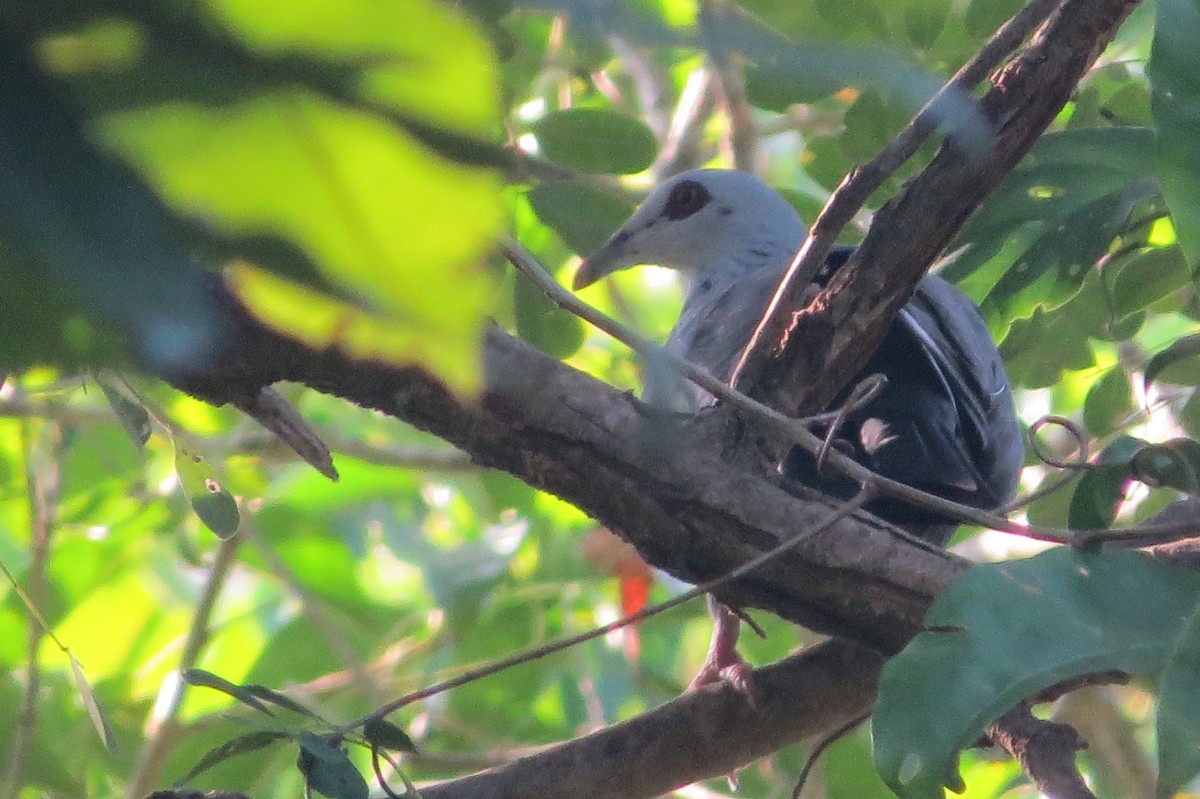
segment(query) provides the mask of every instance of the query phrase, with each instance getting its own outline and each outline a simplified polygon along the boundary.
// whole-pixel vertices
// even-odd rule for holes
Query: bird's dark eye
[[[670,220],[681,220],[694,214],[704,207],[711,199],[711,195],[705,187],[696,181],[685,180],[673,188],[666,202],[663,215]]]

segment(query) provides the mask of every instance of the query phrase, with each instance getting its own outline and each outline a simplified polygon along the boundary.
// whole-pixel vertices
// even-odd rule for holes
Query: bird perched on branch
[[[1000,356],[975,306],[958,289],[935,275],[922,278],[914,295],[894,319],[879,348],[850,386],[872,374],[883,374],[887,383],[874,398],[848,415],[836,433],[851,456],[880,475],[976,508],[993,509],[1012,499],[1023,460],[1023,445],[1010,387]],[[680,270],[690,287],[665,347],[727,381],[807,231],[796,211],[783,197],[748,173],[722,170],[692,170],[662,182],[604,247],[581,265],[575,279],[576,290],[627,266],[648,263]],[[938,546],[945,546],[957,525],[952,519],[885,497],[867,504],[869,511]],[[707,665],[692,686],[712,681],[719,673],[738,685],[749,672],[733,650],[737,621],[731,611],[711,603],[719,621]],[[786,477],[839,498],[850,498],[859,486],[829,468],[819,468],[812,455],[796,447],[780,467]],[[714,401],[710,394],[680,377],[655,375],[643,395],[648,404],[691,413]],[[830,254],[820,280],[825,280],[848,259],[851,248],[837,248]]]

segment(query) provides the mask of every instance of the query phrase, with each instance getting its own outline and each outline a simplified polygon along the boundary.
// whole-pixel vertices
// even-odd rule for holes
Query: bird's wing
[[[958,431],[982,479],[981,488],[986,485],[999,503],[1007,501],[1015,487],[1023,450],[1009,383],[999,354],[983,321],[973,303],[959,290],[941,278],[931,275],[923,278],[909,303],[900,312],[896,321],[921,344],[919,349],[937,374],[957,413]]]

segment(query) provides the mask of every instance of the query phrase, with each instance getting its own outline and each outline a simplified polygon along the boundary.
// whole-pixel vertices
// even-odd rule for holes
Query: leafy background
[[[0,294],[5,297],[0,359],[10,374],[0,394],[0,559],[12,577],[0,587],[1,796],[137,796],[181,778],[224,741],[261,729],[300,730],[314,720],[279,707],[272,718],[212,688],[182,685],[187,668],[273,689],[336,722],[474,665],[596,625],[682,588],[647,569],[577,510],[508,476],[479,470],[440,442],[394,421],[294,386],[282,389],[334,449],[341,481],[331,484],[234,410],[210,407],[127,370],[178,370],[211,350],[202,286],[216,267],[272,325],[355,354],[423,364],[465,393],[477,386],[479,330],[491,318],[553,355],[630,390],[641,384],[638,360],[552,305],[491,252],[506,230],[568,282],[573,266],[620,223],[655,176],[683,165],[730,164],[732,123],[718,101],[673,125],[671,116],[722,57],[740,73],[760,141],[754,165],[811,219],[845,172],[883,147],[914,110],[1021,2],[751,0],[735,5],[659,0],[632,2],[269,2],[105,3],[52,2],[0,9],[0,207]],[[977,299],[1002,348],[1028,424],[1051,412],[1077,420],[1103,462],[1026,510],[1037,524],[1091,528],[1144,518],[1195,487],[1200,403],[1194,400],[1200,207],[1196,137],[1199,12],[1190,0],[1141,5],[1042,141],[962,233],[942,271]],[[642,625],[440,695],[392,716],[419,750],[404,756],[405,773],[418,782],[463,773],[630,716],[679,694],[702,659],[710,624],[699,601]],[[1082,763],[1103,793],[1151,796],[1156,755],[1176,788],[1195,774],[1196,714],[1179,713],[1154,735],[1153,681],[1077,694],[1058,706],[1093,742]],[[254,752],[224,760],[191,782],[265,797],[298,795],[303,785],[291,739],[266,736]],[[585,299],[653,334],[669,329],[680,291],[671,276],[648,268],[586,290]],[[892,795],[873,771],[865,730],[832,746],[808,795],[861,798]],[[1014,765],[968,749],[959,764],[970,797],[1034,796]],[[787,796],[805,753],[791,748],[743,771],[741,796]],[[1173,626],[1162,690],[1194,697],[1194,625]],[[766,616],[767,638],[743,644],[752,663],[774,660],[811,636]],[[966,530],[959,546],[979,559],[1026,553],[1012,539]],[[1072,437],[1052,428],[1039,437],[1058,458],[1078,457]],[[1046,606],[1010,607],[1001,627],[1044,618]],[[947,614],[996,589],[984,580],[952,598]],[[872,199],[881,202],[932,153],[932,144]],[[1027,491],[1059,475],[1030,455]],[[1084,600],[1068,595],[1064,619],[1091,620]],[[1128,601],[1167,594],[1150,574]],[[1000,667],[1023,668],[1021,650],[993,654]],[[1134,625],[1131,647],[1169,634]],[[1186,593],[1173,614],[1194,614],[1195,595]],[[965,702],[946,711],[964,719],[977,709]],[[352,749],[352,761],[367,773],[366,750]]]

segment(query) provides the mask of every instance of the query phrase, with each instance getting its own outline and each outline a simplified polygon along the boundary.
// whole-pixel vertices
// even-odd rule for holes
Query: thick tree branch
[[[992,79],[992,86],[980,103],[996,129],[993,151],[983,158],[945,143],[931,164],[898,195],[880,209],[864,241],[826,289],[804,308],[800,303],[800,286],[780,303],[741,366],[738,387],[774,407],[803,415],[822,409],[867,361],[897,311],[910,297],[918,281],[982,201],[1028,151],[1065,104],[1075,87],[1139,0],[1065,0],[1027,46]]]
[[[652,712],[477,775],[420,788],[424,799],[498,799],[517,796],[541,799],[622,799],[655,796],[690,782],[727,773],[787,744],[838,726],[870,708],[882,659],[874,653],[835,640],[753,672],[757,703],[753,707],[733,687],[723,684],[686,694]]]

